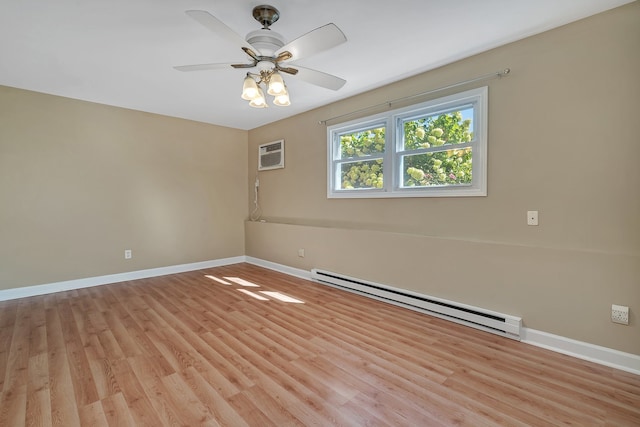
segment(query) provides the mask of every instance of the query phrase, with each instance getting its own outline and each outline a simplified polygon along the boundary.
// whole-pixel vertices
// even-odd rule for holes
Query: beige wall
[[[246,255],[305,269],[317,267],[523,317],[527,327],[640,355],[640,147],[637,125],[640,105],[640,6],[637,2],[470,58],[412,78],[249,132],[249,190],[255,177],[257,144],[284,138],[286,142],[286,169],[259,173],[261,206],[267,223],[246,223]],[[512,71],[508,77],[489,82],[488,197],[475,198],[440,198],[340,200],[326,198],[326,127],[317,121],[389,100],[425,91],[509,67]],[[611,303],[631,306],[631,326],[613,325],[609,319]],[[540,211],[540,226],[526,226],[526,210]],[[297,248],[306,248],[306,258],[297,257]]]
[[[244,255],[244,233],[243,222],[247,215],[246,197],[247,169],[247,132],[4,87],[0,87],[0,289],[5,289]],[[124,249],[133,249],[133,260],[124,260]]]

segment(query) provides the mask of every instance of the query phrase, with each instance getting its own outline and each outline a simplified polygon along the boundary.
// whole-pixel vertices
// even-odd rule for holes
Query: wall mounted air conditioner
[[[284,140],[280,140],[269,143],[260,145],[259,147],[258,160],[258,170],[261,171],[282,168],[284,168]]]

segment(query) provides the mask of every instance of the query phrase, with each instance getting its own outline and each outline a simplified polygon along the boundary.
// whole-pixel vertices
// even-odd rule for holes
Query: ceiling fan
[[[271,30],[270,26],[279,19],[280,13],[275,7],[268,5],[260,5],[253,8],[253,17],[262,25],[261,29],[247,33],[246,40],[217,18],[204,10],[189,10],[185,13],[209,30],[241,48],[249,58],[249,62],[241,64],[225,63],[216,63],[176,66],[175,69],[181,71],[193,71],[219,69],[229,67],[240,69],[257,68],[258,73],[248,72],[244,81],[242,98],[249,101],[251,106],[262,108],[267,106],[260,84],[268,85],[268,93],[275,97],[274,104],[282,106],[289,105],[288,91],[280,73],[286,73],[306,82],[332,90],[338,90],[347,82],[342,78],[316,70],[306,68],[289,63],[312,55],[334,47],[346,41],[346,37],[335,24],[330,23],[315,29],[286,44],[279,33]]]

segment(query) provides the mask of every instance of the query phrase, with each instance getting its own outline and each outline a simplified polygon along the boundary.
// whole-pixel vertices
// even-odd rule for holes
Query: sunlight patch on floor
[[[251,287],[260,287],[260,285],[254,283],[237,277],[225,277],[223,278],[227,280],[233,282],[242,286]]]
[[[276,291],[260,291],[261,294],[264,294],[275,299],[285,302],[296,303],[305,303],[302,301]]]
[[[268,301],[270,299],[263,297],[263,296],[253,292],[249,291],[245,289],[236,289],[239,291],[254,298],[258,300],[264,301]]]
[[[224,280],[211,275],[206,275],[204,276],[210,279],[225,285],[230,285],[232,284]]]
[[[304,304],[304,301],[295,298],[277,291],[259,291],[259,293],[254,292],[244,289],[235,289],[255,299],[262,301],[266,301],[275,300],[288,303]],[[204,275],[204,277],[224,285],[231,286],[235,284],[240,286],[256,288],[261,286],[248,280],[237,277],[226,277],[220,278],[213,275]]]

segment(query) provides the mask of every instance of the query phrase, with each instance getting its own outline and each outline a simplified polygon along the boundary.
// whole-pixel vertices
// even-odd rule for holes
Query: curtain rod
[[[471,83],[505,76],[509,74],[511,70],[508,67],[500,71],[484,75],[474,78],[462,81],[446,86],[420,93],[395,99],[347,113],[319,121],[318,124],[327,124],[327,122],[337,119],[350,116],[376,108],[383,106],[391,107],[394,104],[403,101],[453,88]]]

